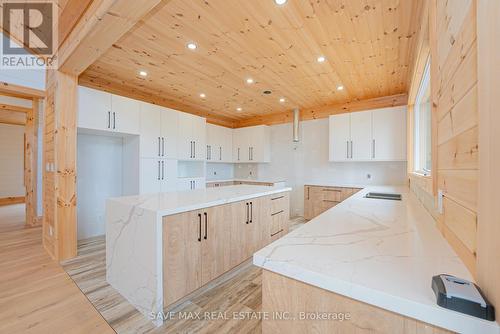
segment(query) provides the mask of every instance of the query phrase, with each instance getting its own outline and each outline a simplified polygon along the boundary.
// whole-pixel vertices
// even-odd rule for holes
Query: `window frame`
[[[413,120],[414,124],[413,135],[413,150],[414,148],[413,157],[413,172],[417,174],[429,177],[432,175],[432,169],[425,168],[425,163],[421,162],[422,158],[420,135],[425,130],[422,130],[420,112],[421,102],[428,88],[430,90],[430,73],[431,57],[428,55],[425,65],[423,73],[416,96],[414,105]],[[428,126],[432,137],[432,121],[429,122]],[[431,152],[425,152],[431,155],[431,168],[432,166],[432,143],[430,147]],[[429,120],[432,118],[432,110],[430,111]],[[427,139],[430,141],[433,139],[429,138]]]

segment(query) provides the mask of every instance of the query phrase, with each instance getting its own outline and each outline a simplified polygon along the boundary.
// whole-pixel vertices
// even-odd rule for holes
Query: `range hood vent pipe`
[[[299,142],[299,122],[300,112],[298,108],[295,108],[293,111],[293,142]]]

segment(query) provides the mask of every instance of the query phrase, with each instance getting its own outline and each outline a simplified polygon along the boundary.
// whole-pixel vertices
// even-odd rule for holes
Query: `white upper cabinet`
[[[113,94],[111,97],[112,123],[113,130],[121,133],[139,135],[139,119],[140,103],[139,101],[116,95]]]
[[[206,122],[205,118],[199,117],[188,113],[180,112],[178,114],[178,126],[177,149],[177,155],[179,160],[206,160]]]
[[[135,135],[139,134],[139,108],[140,102],[135,100],[84,87],[79,87],[78,98],[78,127],[86,129],[116,132],[126,134],[131,134]]]
[[[351,143],[350,130],[351,125],[350,124],[351,120],[350,115],[346,113],[329,117],[329,161],[346,161],[350,160],[350,147]]]
[[[403,161],[407,160],[406,151],[406,107],[389,108],[377,110],[373,114],[373,138],[372,147],[374,160],[385,161],[392,160],[390,161],[399,160]]]
[[[105,92],[79,86],[78,91],[78,127],[87,129],[100,130],[111,130],[111,123],[112,117],[111,112],[111,94]]]
[[[159,106],[147,103],[141,103],[140,122],[140,156],[144,158],[152,158],[177,159],[177,112],[173,110]]]
[[[329,160],[337,162],[346,161],[402,161],[406,160],[406,107],[395,107],[362,112],[357,112],[330,116],[329,121]]]
[[[232,149],[233,151],[232,142],[233,138],[232,133],[232,129],[224,127],[211,124],[207,124],[207,143],[206,160],[209,162],[214,162],[229,163],[233,162],[232,159]]]
[[[364,112],[357,112],[350,114],[351,118],[350,137],[350,154],[351,160],[360,161],[366,161],[372,159],[372,111],[366,111]]]
[[[271,161],[270,134],[270,127],[264,125],[235,129],[233,129],[233,162],[240,163],[266,163]]]

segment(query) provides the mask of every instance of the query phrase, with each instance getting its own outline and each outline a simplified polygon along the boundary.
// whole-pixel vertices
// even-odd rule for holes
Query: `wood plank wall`
[[[431,43],[431,55],[434,66],[430,75],[434,75],[432,94],[437,130],[435,163],[437,175],[437,188],[443,191],[443,214],[439,216],[439,225],[443,234],[474,275],[476,271],[476,258],[478,178],[478,158],[479,154],[478,135],[477,70],[476,15],[476,0],[456,0],[452,1],[432,0],[430,10],[431,20],[435,20],[435,29]]]
[[[413,153],[413,139],[409,139],[409,176],[411,188],[434,217],[441,232],[474,275],[476,275],[476,259],[477,237],[479,153],[477,82],[476,4],[477,0],[457,0],[453,1],[429,0],[428,17],[422,20],[428,20],[429,45],[431,61],[432,137],[432,177],[425,177],[414,174],[412,169]],[[443,191],[443,214],[437,212],[437,196],[439,191]],[[422,75],[415,75],[411,87],[418,87]],[[413,126],[410,115],[409,128],[411,132]],[[410,91],[410,101],[416,95]]]

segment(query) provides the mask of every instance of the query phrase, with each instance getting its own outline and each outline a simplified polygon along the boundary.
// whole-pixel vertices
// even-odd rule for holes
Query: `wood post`
[[[77,131],[76,127],[77,107],[77,76],[68,74],[55,70],[47,70],[47,97],[45,109],[44,136],[44,170],[43,177],[44,189],[43,193],[44,203],[43,234],[43,243],[45,248],[55,259],[59,261],[77,256],[77,227],[76,204],[76,137]]]
[[[39,115],[39,99],[33,99],[33,104],[31,109],[27,111],[26,117],[25,134],[25,146],[24,151],[25,155],[24,178],[26,193],[25,197],[26,207],[26,226],[33,226],[39,223],[37,219],[37,165],[38,137]]]

